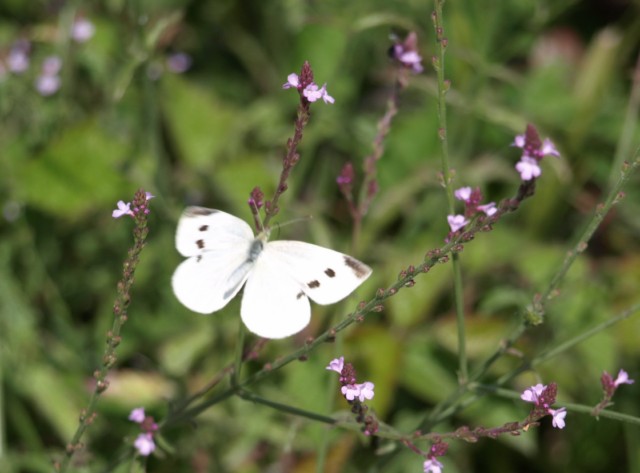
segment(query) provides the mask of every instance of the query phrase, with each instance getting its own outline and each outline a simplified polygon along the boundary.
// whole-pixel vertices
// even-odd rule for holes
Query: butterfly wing
[[[242,319],[250,331],[266,338],[281,338],[297,333],[309,324],[310,318],[310,308],[308,297],[320,304],[331,304],[344,298],[371,275],[371,269],[367,266],[351,257],[335,251],[307,243],[294,241],[274,241],[266,244],[247,281],[244,291],[241,310]]]
[[[188,207],[183,213],[179,221],[176,234],[176,247],[181,254],[189,257],[178,266],[172,278],[172,284],[174,292],[179,301],[188,308],[198,313],[210,313],[221,309],[238,293],[254,264],[248,258],[254,239],[251,229],[247,223],[227,213],[201,207]]]
[[[371,275],[372,271],[370,267],[352,257],[336,251],[308,243],[296,241],[274,241],[267,244],[263,253],[271,255],[281,263],[286,273],[298,283],[299,289],[315,302],[324,305],[334,303],[346,297]]]
[[[271,253],[263,251],[256,263],[245,285],[241,308],[241,317],[244,323],[250,331],[264,338],[282,338],[295,334],[307,326],[310,320],[310,305],[307,297],[301,289],[299,283],[288,273],[286,265]]]

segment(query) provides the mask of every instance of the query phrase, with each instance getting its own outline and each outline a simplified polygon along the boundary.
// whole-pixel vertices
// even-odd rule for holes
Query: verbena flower
[[[112,211],[112,217],[115,218],[119,218],[125,215],[135,216],[133,215],[135,214],[131,211],[130,206],[131,208],[131,203],[129,202],[125,203],[125,202],[121,200],[117,202],[117,209],[116,209]]]
[[[287,76],[287,82],[281,87],[284,89],[294,88],[298,88],[300,84],[298,74],[294,73],[292,73]]]
[[[470,187],[463,187],[454,191],[454,194],[455,198],[464,202],[468,202],[471,197],[472,192],[472,188]]]
[[[538,384],[526,389],[521,395],[521,399],[534,404],[534,407],[528,418],[535,421],[547,415],[551,415],[553,427],[561,429],[565,427],[566,408],[552,409],[551,406],[555,403],[557,390],[557,386],[554,382],[548,385]]]
[[[332,104],[335,103],[335,99],[327,93],[326,88],[326,82],[320,89],[316,83],[309,84],[304,90],[303,94],[309,102],[314,102],[321,99],[326,103]]]
[[[526,156],[522,156],[520,161],[515,165],[516,169],[520,174],[520,176],[523,181],[527,181],[539,177],[541,174],[541,169],[536,159]]]
[[[19,74],[25,72],[29,67],[30,62],[29,53],[31,45],[28,40],[19,40],[14,43],[9,52],[6,61],[7,67],[11,73]]]
[[[139,424],[143,432],[139,434],[134,442],[134,446],[140,455],[144,456],[148,456],[154,451],[156,447],[153,436],[155,431],[158,430],[158,426],[152,417],[146,415],[143,407],[132,409],[128,419]]]
[[[498,210],[495,203],[494,202],[490,202],[490,203],[482,205],[477,205],[477,209],[483,212],[488,216],[491,216],[495,214]]]
[[[131,209],[132,202],[125,202],[121,200],[117,202],[117,209],[113,210],[112,215],[113,218],[119,218],[126,215],[133,217],[140,212],[149,213],[149,210],[146,204],[139,208],[135,208]],[[146,202],[156,197],[149,192],[145,192]]]
[[[144,407],[139,407],[141,408],[136,408],[132,410],[128,418],[130,420],[137,423],[142,423],[146,417]]]
[[[331,370],[341,374],[342,371],[344,366],[344,357],[342,356],[333,360],[332,360],[326,368],[327,370]]]
[[[326,103],[332,104],[335,103],[335,99],[327,93],[326,87],[326,83],[320,88],[316,83],[312,82],[305,86],[301,83],[300,78],[297,73],[292,73],[287,76],[287,80],[281,88],[286,89],[294,88],[300,91],[305,98],[310,102],[314,102],[321,99]]]
[[[615,381],[614,380],[614,385],[616,388],[622,384],[633,384],[634,380],[630,379],[627,372],[621,369],[619,372],[617,377]]]
[[[542,384],[538,384],[527,389],[522,393],[520,398],[526,402],[534,403],[534,404],[538,403],[539,398],[542,393],[546,388],[546,386]]]
[[[359,400],[362,402],[369,400],[373,399],[374,395],[374,383],[367,381],[363,383],[357,385],[359,392]]]
[[[455,233],[469,223],[469,220],[466,219],[464,215],[448,215],[447,220],[450,227],[451,231]]]
[[[428,458],[430,459],[425,460],[423,464],[423,469],[424,473],[441,473],[443,468],[443,465],[437,459],[433,458]]]
[[[390,56],[403,67],[411,70],[415,73],[421,73],[424,69],[422,65],[422,58],[418,52],[417,45],[417,36],[415,32],[410,32],[407,36],[404,41],[400,42],[399,41],[390,48]]]
[[[563,429],[565,426],[565,418],[567,413],[564,407],[556,410],[554,409],[549,409],[548,411],[552,416],[552,424],[554,428]]]
[[[190,68],[192,64],[192,58],[187,54],[182,52],[178,52],[172,54],[167,57],[166,61],[167,69],[172,72],[179,74],[186,72]]]
[[[134,442],[134,446],[140,455],[144,456],[148,456],[155,450],[156,446],[153,438],[153,434],[149,432],[139,434]]]
[[[71,36],[74,41],[81,43],[85,42],[92,38],[95,32],[95,27],[92,22],[85,18],[77,18],[74,22],[71,29]]]
[[[512,145],[522,149],[523,153],[520,160],[516,165],[516,169],[520,174],[522,180],[527,181],[541,176],[541,169],[538,163],[547,155],[558,157],[561,155],[551,140],[547,138],[542,142],[536,129],[533,125],[528,124],[524,134],[516,136]]]

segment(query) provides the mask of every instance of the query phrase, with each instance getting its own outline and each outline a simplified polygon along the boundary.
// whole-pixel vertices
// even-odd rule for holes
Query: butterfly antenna
[[[275,224],[279,232],[281,227],[286,226],[292,224],[310,220],[313,218],[311,215],[306,215],[308,216],[300,217],[285,222],[281,224],[277,223]]]

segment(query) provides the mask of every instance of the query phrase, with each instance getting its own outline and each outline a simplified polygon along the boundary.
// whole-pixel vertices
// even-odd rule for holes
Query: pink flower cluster
[[[411,70],[416,74],[421,73],[424,69],[422,65],[422,58],[418,52],[417,43],[417,36],[415,32],[410,32],[403,42],[396,41],[389,51],[389,55],[403,67]]]
[[[146,415],[143,407],[132,409],[128,418],[133,422],[138,423],[143,431],[138,436],[134,442],[134,446],[140,455],[145,456],[149,456],[156,448],[153,436],[158,429],[158,425],[154,421],[153,417]]]
[[[533,125],[528,124],[525,133],[516,136],[512,145],[522,149],[523,153],[520,160],[515,166],[523,181],[528,181],[536,178],[541,175],[541,170],[539,163],[543,157],[549,155],[559,157],[560,153],[550,139],[541,140],[537,131]]]
[[[448,444],[444,442],[437,442],[432,445],[429,451],[423,464],[423,469],[424,473],[441,473],[443,468],[443,464],[437,460],[437,456],[438,457],[445,455],[448,449]]]
[[[353,401],[357,399],[361,402],[372,399],[374,396],[374,383],[367,381],[360,384],[356,384],[355,371],[350,363],[344,364],[344,356],[331,361],[326,368],[328,370],[335,371],[341,375],[340,380],[342,385],[341,390],[342,393],[348,401]]]
[[[112,211],[112,218],[119,218],[125,215],[128,215],[134,218],[136,214],[140,212],[149,213],[149,209],[146,205],[139,208],[135,207],[131,209],[132,202],[117,201],[117,208]],[[149,192],[145,192],[147,201],[155,197]]]
[[[490,217],[494,215],[498,210],[495,203],[493,202],[481,205],[479,204],[483,197],[479,188],[472,189],[471,187],[463,187],[454,191],[455,198],[465,203],[465,210],[464,214],[450,215],[446,217],[452,233],[457,232],[469,223],[469,219],[479,212],[481,212]]]
[[[356,421],[363,424],[362,430],[365,435],[374,435],[378,430],[378,423],[373,416],[367,414],[368,408],[364,402],[374,398],[374,383],[367,381],[363,383],[357,383],[356,373],[351,363],[344,363],[344,357],[339,357],[330,362],[326,369],[340,374],[341,392],[344,397],[352,406],[352,411],[356,416]]]
[[[281,87],[284,89],[294,88],[301,92],[302,95],[310,102],[314,102],[321,99],[326,103],[333,104],[336,100],[326,92],[326,83],[320,88],[316,83],[312,82],[308,84],[302,84],[297,73],[292,73],[287,76],[287,82]]]
[[[562,430],[565,426],[566,408],[552,409],[551,407],[555,402],[557,386],[554,382],[549,385],[538,384],[527,389],[521,394],[521,399],[526,402],[534,403],[534,409],[530,415],[535,420],[548,414],[552,416],[552,426]]]

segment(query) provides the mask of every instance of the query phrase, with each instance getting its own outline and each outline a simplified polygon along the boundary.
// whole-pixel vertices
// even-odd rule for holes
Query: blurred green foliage
[[[0,72],[0,234],[0,471],[47,472],[75,429],[77,418],[88,398],[94,369],[99,365],[122,261],[131,242],[131,220],[110,218],[117,200],[130,200],[139,186],[153,193],[149,240],[139,266],[117,366],[86,441],[87,452],[77,454],[77,471],[102,471],[137,433],[127,418],[130,409],[141,405],[161,420],[169,400],[185,397],[233,360],[239,327],[238,300],[210,318],[192,314],[176,301],[170,289],[170,277],[180,259],[172,243],[177,217],[187,203],[219,208],[248,219],[247,194],[258,184],[269,195],[277,183],[284,146],[292,131],[297,95],[280,87],[308,59],[320,84],[326,82],[336,105],[315,104],[279,221],[312,214],[309,224],[287,226],[280,235],[349,251],[351,222],[334,180],[347,160],[359,165],[368,154],[394,78],[387,54],[390,32],[417,31],[426,68],[405,90],[378,171],[380,191],[366,218],[357,256],[375,268],[373,277],[358,291],[358,299],[369,299],[377,288],[391,284],[402,267],[421,262],[427,250],[440,246],[446,233],[445,199],[437,178],[440,169],[435,78],[428,60],[435,53],[430,2],[410,0],[295,1],[109,0],[92,3],[6,0],[0,6],[0,58],[5,64],[15,40],[30,40],[30,67],[23,73]],[[519,155],[509,144],[529,121],[557,144],[563,158],[545,160],[535,197],[488,234],[480,234],[462,253],[470,364],[483,360],[518,321],[515,316],[548,281],[575,237],[639,142],[638,103],[629,102],[640,32],[638,2],[516,1],[499,2],[463,0],[445,3],[450,144],[457,186],[479,186],[490,201],[510,196],[519,182],[513,167]],[[386,454],[376,454],[376,442],[234,398],[206,411],[195,423],[165,433],[172,452],[148,459],[149,472],[203,472],[314,471],[318,445],[328,441],[327,471],[421,471],[421,458],[401,446],[378,442]],[[340,338],[341,351],[377,389],[372,405],[383,420],[409,433],[433,406],[456,389],[456,333],[450,268],[445,265],[419,277],[416,286],[389,300],[382,314],[371,315]],[[640,285],[638,176],[626,188],[627,198],[611,213],[571,271],[542,326],[532,329],[518,344],[521,357],[530,357],[608,318],[636,301]],[[519,437],[484,440],[475,445],[453,442],[444,462],[446,471],[594,472],[640,470],[638,428],[570,412],[566,430],[553,432],[548,423]],[[600,398],[599,375],[623,367],[638,378],[640,321],[632,318],[589,340],[513,383],[516,390],[541,380],[559,383],[559,400],[594,405]],[[254,387],[265,398],[326,414],[348,407],[328,390],[327,362],[338,354],[335,346],[326,346]],[[522,403],[489,396],[436,429],[444,432],[466,424],[492,426],[523,419],[529,411]],[[270,342],[247,372],[286,353],[351,309],[357,298],[333,307],[315,307],[310,329],[289,340]],[[62,57],[61,89],[50,97],[38,94],[34,86],[45,56]],[[67,33],[79,15],[92,20],[96,34],[84,43],[72,41]],[[636,387],[618,392],[614,409],[640,416]],[[176,52],[188,52],[193,64],[183,75],[168,70],[167,59]],[[518,363],[508,357],[492,368],[496,378]],[[125,463],[116,471],[141,471]]]

